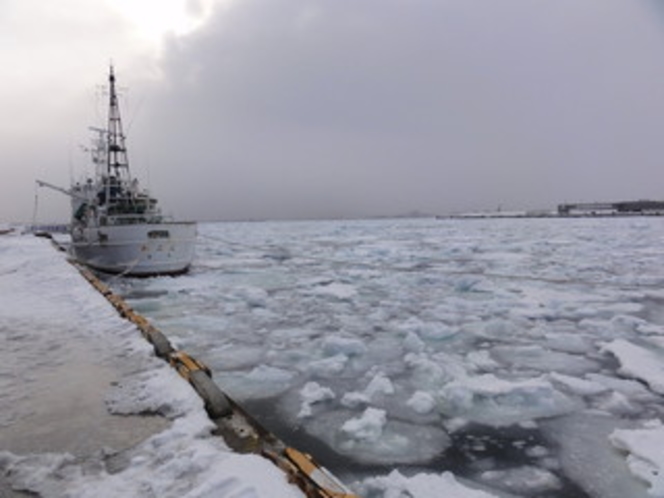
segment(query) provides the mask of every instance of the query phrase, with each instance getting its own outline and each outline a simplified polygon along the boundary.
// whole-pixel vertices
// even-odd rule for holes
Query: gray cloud
[[[393,213],[410,210],[436,212],[495,207],[546,207],[562,201],[660,196],[652,177],[658,175],[659,159],[657,124],[664,109],[664,96],[658,85],[664,75],[664,64],[659,56],[662,30],[638,4],[610,0],[601,2],[499,2],[369,1],[355,2],[254,0],[235,4],[194,35],[172,41],[164,62],[166,84],[154,101],[149,121],[159,122],[150,144],[162,144],[163,187],[175,199],[174,184],[188,184],[187,194],[178,199],[179,208],[216,217],[239,216]]]
[[[477,1],[446,0],[243,0],[218,11],[201,29],[184,37],[170,39],[163,51],[160,81],[140,87],[148,95],[130,132],[133,163],[143,175],[148,167],[153,190],[177,213],[187,217],[213,219],[226,218],[390,214],[414,210],[441,213],[473,209],[554,207],[560,201],[662,198],[657,180],[661,178],[659,124],[664,112],[664,61],[661,57],[662,19],[652,13],[652,3],[612,0],[539,2],[528,0]]]

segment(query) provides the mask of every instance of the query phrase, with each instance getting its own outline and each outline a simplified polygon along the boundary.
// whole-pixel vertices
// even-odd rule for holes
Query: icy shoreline
[[[119,318],[105,300],[97,294],[46,240],[19,235],[0,238],[0,329],[3,343],[0,376],[3,400],[11,401],[11,409],[3,409],[0,421],[0,492],[14,496],[8,485],[22,497],[24,491],[46,497],[133,497],[146,496],[204,498],[294,498],[303,496],[270,461],[258,456],[232,453],[221,439],[210,434],[214,426],[205,413],[200,397],[170,368],[152,355],[152,349],[131,324]],[[450,474],[445,476],[436,488],[463,498],[483,496],[457,482]],[[367,484],[363,489],[410,488],[409,480],[396,474]]]
[[[188,384],[164,363],[153,356],[151,349],[132,325],[120,318],[110,306],[46,240],[26,236],[0,237],[0,327],[3,344],[0,368],[3,404],[0,432],[0,470],[11,487],[47,497],[188,496],[271,497],[294,498],[303,496],[299,490],[288,483],[284,474],[262,457],[232,453],[220,438],[211,436],[213,425],[207,417],[201,401]],[[81,351],[71,357],[72,345]],[[65,397],[54,407],[54,397]],[[157,420],[148,427],[144,427],[149,419]],[[20,429],[19,437],[9,437]]]

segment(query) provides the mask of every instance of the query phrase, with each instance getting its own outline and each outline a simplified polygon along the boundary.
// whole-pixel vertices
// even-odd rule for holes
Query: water
[[[648,388],[648,372],[624,373],[624,361],[602,348],[613,341],[625,340],[659,356],[664,346],[664,252],[664,221],[660,218],[622,218],[616,219],[395,220],[299,222],[213,223],[200,225],[197,257],[191,272],[183,277],[111,281],[135,309],[152,320],[178,346],[210,366],[219,385],[285,441],[310,452],[357,490],[373,496],[376,492],[361,484],[365,478],[397,469],[405,475],[449,471],[493,491],[531,497],[646,496],[647,486],[633,477],[624,459],[607,440],[614,428],[637,428],[645,420],[663,418],[662,396]],[[600,419],[603,430],[583,442],[597,458],[571,461],[578,452],[570,438],[588,412]],[[599,461],[611,475],[596,470]],[[615,479],[627,484],[618,490]]]

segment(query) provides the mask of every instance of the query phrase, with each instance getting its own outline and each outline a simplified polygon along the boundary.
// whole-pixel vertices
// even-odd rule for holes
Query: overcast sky
[[[122,107],[133,173],[149,186],[167,210],[182,218],[205,219],[385,215],[416,211],[438,214],[475,210],[554,208],[560,202],[644,199],[664,199],[664,10],[656,0],[60,0],[0,0],[0,58],[3,67],[0,88],[0,221],[31,220],[35,196],[35,177],[65,186],[89,169],[81,146],[88,142],[87,126],[100,124],[106,105],[98,86],[106,82],[109,61],[113,60],[124,98]],[[67,219],[67,200],[55,192],[39,191],[39,220]]]

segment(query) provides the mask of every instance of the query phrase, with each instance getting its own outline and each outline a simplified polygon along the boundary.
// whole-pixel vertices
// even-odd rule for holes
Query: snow
[[[46,240],[28,236],[0,237],[0,341],[3,345],[0,377],[3,408],[0,423],[0,472],[4,477],[1,483],[48,498],[70,496],[96,498],[155,496],[165,497],[294,498],[303,496],[270,461],[255,455],[242,455],[231,452],[222,439],[212,435],[213,425],[204,410],[202,401],[190,386],[167,364],[153,356],[151,348],[135,327],[120,318],[113,309]],[[156,424],[152,434],[128,441],[126,432],[140,429],[139,413],[144,417],[160,415],[167,418],[167,423]],[[117,417],[91,411],[84,398],[100,395],[105,397],[107,411]],[[53,423],[64,428],[66,439],[48,431]],[[46,451],[41,446],[71,448],[75,453]],[[130,422],[113,431],[114,418]],[[120,377],[110,385],[104,381],[112,375]],[[48,420],[48,415],[62,417],[66,420]],[[34,404],[40,400],[49,407]]]
[[[643,439],[628,439],[626,431],[653,430],[651,420],[663,420],[664,283],[663,218],[586,219],[398,220],[201,224],[197,258],[190,274],[181,277],[114,281],[111,285],[167,334],[174,343],[211,367],[220,386],[287,441],[313,454],[364,498],[458,496],[521,496],[625,498],[646,497],[654,485],[640,474],[652,457]],[[148,411],[176,419],[188,417],[178,411],[182,403],[144,399],[145,386],[166,381],[150,368],[118,383],[109,393],[109,406],[120,412],[133,410],[120,399],[122,391]],[[22,240],[10,258],[0,257],[0,276],[11,279],[13,265],[34,266],[32,251]],[[32,316],[1,340],[6,351],[34,337]],[[2,401],[13,399],[3,389],[16,381],[0,375]],[[193,471],[198,487],[205,488],[206,475]],[[54,307],[46,307],[39,322],[46,325]],[[0,416],[13,421],[21,414],[11,410]],[[31,302],[27,292],[13,304]],[[207,440],[195,431],[183,437]],[[152,461],[150,452],[137,457]],[[76,299],[90,299],[88,290]],[[95,308],[87,316],[100,316]]]

